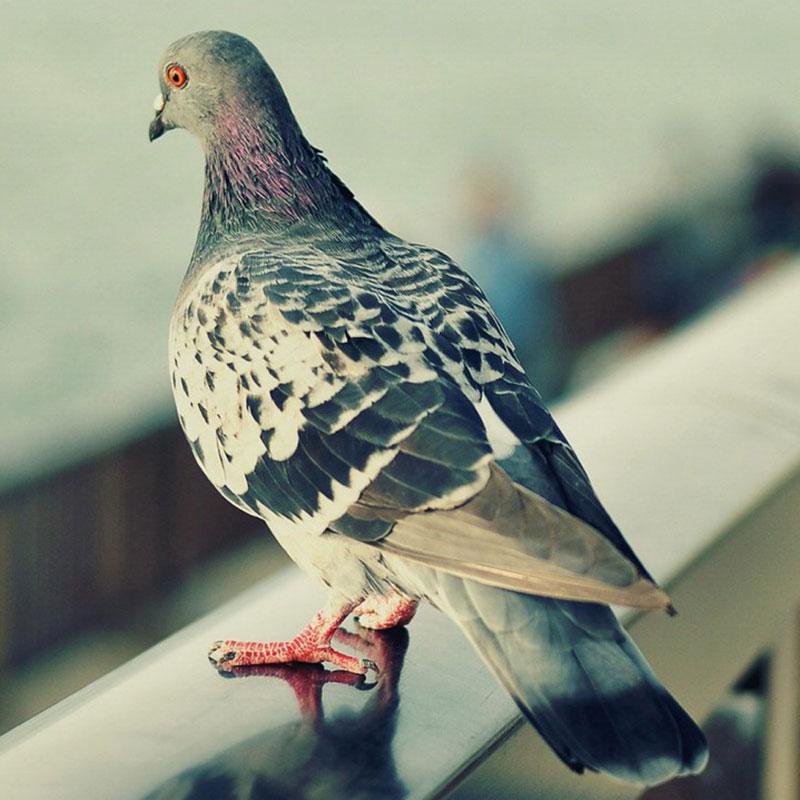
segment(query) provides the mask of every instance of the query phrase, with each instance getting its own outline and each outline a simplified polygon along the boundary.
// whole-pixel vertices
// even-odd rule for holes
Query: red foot
[[[379,676],[375,683],[366,682],[363,675],[338,670],[330,671],[322,668],[318,665],[302,664],[275,664],[235,667],[220,672],[226,677],[266,677],[283,679],[291,688],[297,700],[301,717],[316,724],[324,724],[323,689],[326,684],[333,683],[350,686],[359,690],[378,690],[374,703],[386,714],[397,705],[397,686],[409,637],[405,630],[397,629],[389,632],[368,630],[359,627],[357,635],[340,628],[334,634],[334,640],[377,663]]]
[[[245,666],[299,662],[311,664],[331,663],[340,669],[353,673],[366,674],[371,667],[370,662],[337,651],[330,647],[321,647],[304,644],[295,639],[290,641],[276,642],[247,642],[232,640],[220,640],[213,645],[209,652],[209,658],[217,663],[223,669]]]
[[[379,595],[371,595],[353,610],[354,615],[362,627],[375,630],[383,630],[397,626],[408,625],[417,610],[418,602],[406,596],[396,592]]]
[[[320,663],[328,662],[347,672],[365,674],[371,669],[378,671],[373,662],[364,658],[357,658],[338,651],[329,646],[331,639],[341,623],[357,603],[349,601],[316,613],[311,623],[297,636],[290,641],[262,642],[221,640],[214,643],[209,651],[209,658],[221,669],[228,671],[236,667],[270,664],[281,664],[293,662]]]

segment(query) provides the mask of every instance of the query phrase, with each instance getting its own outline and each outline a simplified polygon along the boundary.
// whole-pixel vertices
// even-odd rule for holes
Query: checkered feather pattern
[[[276,78],[252,43],[233,34],[208,31],[177,41],[162,58],[162,97],[150,130],[151,139],[176,126],[197,134],[206,150],[206,185],[196,247],[171,319],[170,346],[172,384],[180,422],[204,474],[231,503],[263,520],[297,564],[330,588],[335,607],[290,643],[233,643],[251,658],[301,657],[349,666],[354,661],[330,649],[330,636],[347,613],[358,607],[391,609],[391,619],[410,620],[417,602],[425,599],[452,617],[558,756],[574,770],[599,770],[646,785],[704,768],[707,752],[702,733],[660,683],[610,610],[609,604],[672,609],[664,592],[658,588],[599,501],[577,457],[527,378],[500,323],[479,287],[445,254],[389,234],[361,207],[302,134]],[[164,81],[178,63],[186,80],[177,90]]]
[[[534,477],[532,453],[545,463],[547,453],[566,451],[557,464],[578,465],[516,359],[513,348],[479,288],[450,259],[438,252],[385,235],[357,245],[312,240],[283,249],[247,251],[193,274],[173,326],[173,379],[180,418],[199,462],[219,491],[240,507],[264,519],[273,530],[316,535],[331,532],[374,543],[390,535],[397,521],[418,512],[455,509],[475,497],[487,485],[494,453],[481,413],[480,400],[485,399],[514,438],[516,459],[499,459],[510,473],[520,460]],[[548,471],[540,470],[539,495],[558,506],[568,508],[565,492]],[[628,550],[628,584],[646,576]],[[587,482],[580,488],[584,499],[601,509]],[[577,470],[562,481],[567,490],[582,476]],[[463,554],[469,557],[468,537],[464,537]],[[616,549],[625,542],[617,533]]]
[[[215,262],[183,297],[172,328],[173,382],[182,423],[200,464],[221,492],[253,513],[303,524],[306,530],[320,533],[367,489],[408,510],[458,505],[486,480],[490,448],[482,434],[480,419],[465,393],[478,397],[479,381],[514,358],[489,309],[450,302],[448,286],[464,287],[481,297],[464,274],[444,267],[450,262],[429,250],[426,261],[407,272],[391,258],[392,247],[380,242],[362,248],[358,259],[340,260],[311,245],[280,251],[251,251],[232,258],[225,269]],[[392,498],[406,470],[426,466],[433,486],[406,484],[402,497]],[[425,447],[444,453],[445,464],[425,459]],[[481,342],[477,330],[490,329],[494,335]],[[459,333],[460,326],[470,329],[472,340]]]

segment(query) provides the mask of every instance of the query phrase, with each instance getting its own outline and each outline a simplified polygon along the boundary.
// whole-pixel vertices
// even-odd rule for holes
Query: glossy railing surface
[[[19,798],[377,798],[635,797],[638,791],[596,776],[578,778],[562,767],[528,726],[521,726],[516,708],[454,627],[435,610],[424,608],[407,631],[363,635],[360,647],[380,656],[386,666],[375,686],[305,665],[272,668],[224,678],[204,658],[209,643],[220,638],[286,638],[297,632],[321,602],[323,594],[293,570],[260,585],[96,683],[0,739],[0,796]],[[800,320],[800,267],[791,264],[561,409],[557,416],[583,458],[599,492],[640,555],[670,591],[681,614],[673,621],[660,613],[628,618],[633,634],[659,674],[692,713],[703,719],[747,664],[781,639],[790,613],[800,605]]]
[[[381,649],[386,666],[378,685],[337,683],[336,674],[305,665],[242,672],[239,677],[222,677],[204,656],[212,640],[230,637],[291,636],[310,618],[323,596],[303,576],[293,571],[261,585],[0,740],[5,749],[0,759],[0,786],[13,797],[210,798],[227,797],[228,786],[257,785],[254,797],[345,797],[398,798],[431,796],[445,776],[462,770],[466,753],[479,752],[515,717],[513,704],[450,622],[431,609],[423,609],[412,630],[372,634],[366,646]]]

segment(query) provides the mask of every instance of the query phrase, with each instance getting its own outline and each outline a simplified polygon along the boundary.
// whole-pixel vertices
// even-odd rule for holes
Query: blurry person
[[[498,170],[485,167],[468,172],[465,196],[467,240],[462,263],[483,289],[516,347],[520,360],[545,400],[551,399],[559,394],[564,383],[565,367],[562,357],[559,330],[560,315],[552,278],[545,258],[522,232],[519,221],[521,217],[519,197],[510,180]]]
[[[796,248],[800,243],[800,160],[797,155],[778,145],[762,145],[753,152],[754,179],[750,192],[750,212],[752,216],[754,247],[760,253],[776,248]]]

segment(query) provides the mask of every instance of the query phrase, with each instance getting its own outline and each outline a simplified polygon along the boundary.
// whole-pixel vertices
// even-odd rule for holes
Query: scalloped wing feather
[[[597,531],[579,519],[512,481],[497,465],[491,464],[490,477],[485,487],[466,503],[455,509],[411,514],[397,520],[388,536],[375,544],[384,551],[457,575],[492,585],[527,593],[566,599],[599,602],[651,609],[667,608],[669,597],[639,572],[638,568]],[[350,512],[365,518],[381,515],[382,511],[358,505],[358,509]]]

